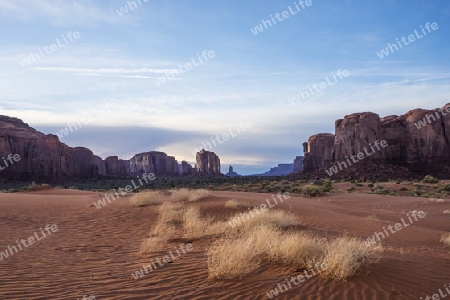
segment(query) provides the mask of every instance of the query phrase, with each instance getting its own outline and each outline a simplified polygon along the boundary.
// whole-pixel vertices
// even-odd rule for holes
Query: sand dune
[[[136,280],[131,275],[143,266],[179,246],[183,241],[173,240],[162,251],[139,256],[139,246],[157,219],[157,206],[135,207],[129,205],[129,197],[124,197],[100,209],[93,208],[92,203],[101,197],[99,193],[70,190],[49,190],[28,193],[0,194],[0,226],[1,230],[0,252],[15,244],[16,240],[28,238],[47,224],[57,224],[59,231],[0,261],[0,299],[82,299],[84,295],[93,295],[98,299],[268,299],[266,293],[290,276],[302,272],[285,266],[265,265],[255,273],[238,280],[208,281],[207,263],[205,255],[211,240],[194,240],[192,251]],[[379,264],[371,266],[370,271],[351,277],[345,282],[339,282],[315,276],[279,295],[277,299],[418,299],[422,296],[431,295],[449,282],[450,250],[439,242],[441,234],[450,231],[450,215],[443,214],[443,210],[450,208],[448,203],[434,203],[422,198],[384,196],[352,193],[315,198],[292,197],[276,207],[294,212],[298,217],[301,228],[327,239],[346,233],[364,238],[383,230],[383,226],[399,222],[409,211],[420,210],[427,213],[426,217],[380,241],[386,249]],[[224,220],[234,212],[223,207],[226,200],[233,199],[252,205],[263,203],[271,194],[228,192],[214,192],[212,197],[199,203],[203,213]]]

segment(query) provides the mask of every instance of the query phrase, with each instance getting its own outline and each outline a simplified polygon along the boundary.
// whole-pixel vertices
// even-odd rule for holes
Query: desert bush
[[[373,188],[374,186],[374,184],[373,183],[369,183],[368,186],[369,187]]]
[[[430,175],[426,175],[422,180],[423,183],[438,183],[439,181],[438,179]]]
[[[302,188],[303,196],[306,197],[315,197],[320,196],[321,191],[320,190],[319,188],[313,185],[307,185]]]
[[[402,187],[401,186],[400,191],[408,191],[408,188],[404,187]]]
[[[442,235],[441,240],[440,240],[445,246],[450,247],[450,233],[445,233],[447,234]]]
[[[350,193],[354,191],[355,190],[357,189],[354,187],[352,187],[346,190]]]
[[[152,205],[157,205],[162,203],[162,193],[157,191],[153,191],[151,192],[143,192],[135,193],[130,199],[130,203],[132,206],[136,206],[138,207]]]
[[[353,275],[370,264],[377,263],[380,258],[380,253],[382,250],[381,246],[375,245],[366,246],[359,239],[344,236],[330,242],[327,246],[325,255],[323,262],[327,268],[323,271],[322,275],[326,277],[341,281]]]

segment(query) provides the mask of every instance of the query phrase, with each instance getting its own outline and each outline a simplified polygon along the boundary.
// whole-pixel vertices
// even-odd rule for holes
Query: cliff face
[[[188,162],[184,161],[182,161],[181,168],[181,175],[183,176],[192,175],[194,173],[194,169]]]
[[[175,158],[166,154],[162,152],[152,151],[153,152],[140,153],[131,158],[129,163],[130,167],[130,174],[154,173],[157,176],[174,176],[179,175],[178,168],[178,163]]]
[[[60,142],[56,135],[45,135],[37,131],[18,119],[4,116],[0,116],[0,155],[6,158],[9,154],[16,155],[20,155],[21,160],[0,171],[0,178],[27,180],[47,180],[54,181],[74,177],[89,177],[95,175],[95,168],[91,161],[93,154],[89,149],[79,147],[77,148],[72,148]]]
[[[302,164],[303,171],[313,171],[327,164],[333,160],[334,145],[335,137],[333,134],[324,133],[320,133],[312,136],[309,138],[307,143],[303,143],[304,152],[304,156]]]
[[[325,168],[338,162],[346,161],[349,156],[364,152],[364,148],[370,149],[370,145],[374,145],[375,141],[386,140],[387,146],[376,151],[371,155],[358,162],[357,165],[369,164],[378,165],[389,165],[405,167],[410,171],[421,173],[444,174],[450,175],[450,103],[441,108],[432,110],[414,109],[401,116],[389,116],[382,118],[372,112],[357,113],[346,116],[341,120],[337,120],[335,124],[335,135],[320,134],[312,136],[304,146],[305,157],[303,161],[305,171],[310,172]]]
[[[294,160],[293,164],[293,168],[292,173],[297,173],[301,171],[302,171],[303,167],[303,156],[297,156]]]
[[[90,178],[98,175],[107,176],[114,176],[139,175],[143,173],[153,173],[157,176],[176,176],[180,174],[177,162],[175,158],[164,153],[155,151],[137,154],[129,160],[123,160],[114,155],[103,160],[89,149],[81,147],[72,148],[59,141],[58,137],[54,135],[46,135],[37,131],[19,119],[0,115],[0,179],[12,179],[30,181],[61,181],[69,179]],[[183,161],[181,173],[185,175],[199,176],[220,175],[220,160],[213,152],[204,151],[197,153],[197,169]],[[10,158],[11,162],[4,162],[2,156],[6,159]],[[19,158],[18,161],[13,161],[13,157]]]
[[[220,168],[220,160],[218,156],[213,152],[202,150],[202,151],[196,153],[196,172],[201,175],[221,175]]]

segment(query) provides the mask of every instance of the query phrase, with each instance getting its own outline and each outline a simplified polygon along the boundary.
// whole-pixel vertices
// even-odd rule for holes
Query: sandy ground
[[[157,207],[153,206],[138,208],[129,205],[129,198],[124,197],[100,209],[93,207],[92,202],[100,198],[98,193],[69,190],[51,190],[27,193],[0,194],[0,252],[16,244],[16,240],[29,238],[46,225],[57,224],[58,231],[0,261],[0,299],[82,299],[84,295],[94,296],[98,299],[268,299],[266,294],[289,276],[300,273],[287,267],[272,265],[266,265],[255,273],[238,280],[220,281],[207,280],[207,264],[205,253],[210,242],[205,240],[193,241],[193,250],[183,255],[173,263],[165,265],[136,280],[131,275],[145,264],[180,246],[181,241],[174,241],[163,251],[143,256],[138,255],[140,243],[148,234],[157,217]],[[276,299],[416,299],[437,293],[438,289],[450,284],[450,249],[443,246],[439,241],[442,234],[450,231],[450,214],[443,214],[444,209],[450,209],[450,202],[442,203],[431,202],[424,198],[386,196],[351,193],[315,198],[293,197],[276,207],[297,213],[301,227],[325,238],[330,238],[346,233],[366,238],[388,225],[397,223],[413,210],[421,210],[427,213],[426,217],[380,241],[385,248],[382,260],[368,271],[349,278],[347,282],[337,282],[316,276],[279,295]],[[224,202],[232,198],[254,205],[264,203],[270,194],[227,192],[215,192],[214,196],[200,203],[204,213],[223,219],[231,213],[224,209]]]

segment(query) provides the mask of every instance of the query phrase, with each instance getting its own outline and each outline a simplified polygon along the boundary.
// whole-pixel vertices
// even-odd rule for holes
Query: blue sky
[[[104,158],[112,154],[126,159],[134,153],[153,150],[164,151],[180,160],[195,161],[191,152],[217,135],[222,135],[242,122],[252,122],[253,127],[212,149],[219,155],[225,172],[231,163],[240,174],[260,173],[280,163],[292,162],[295,157],[303,154],[302,144],[309,136],[321,132],[334,132],[334,121],[352,112],[373,111],[381,116],[404,113],[416,107],[431,109],[450,102],[450,2],[443,0],[430,1],[404,0],[352,1],[312,0],[312,4],[256,35],[250,30],[277,13],[294,9],[294,1],[253,1],[248,0],[210,1],[135,1],[138,6],[120,16],[116,11],[128,5],[126,1],[0,0],[0,114],[18,117],[44,133],[56,134],[70,122],[77,122],[110,102],[115,107],[61,139],[70,146],[85,146]],[[389,44],[420,30],[428,22],[436,22],[439,28],[381,59],[377,54]],[[335,74],[339,70],[348,70],[350,75],[309,98],[302,99],[293,105],[288,102],[299,93]],[[69,33],[78,32],[80,37],[23,67],[20,63],[39,48],[53,44]],[[158,86],[154,83],[158,78],[191,61],[192,58],[199,65]],[[196,57],[204,51],[214,51],[214,57],[200,64]]]

